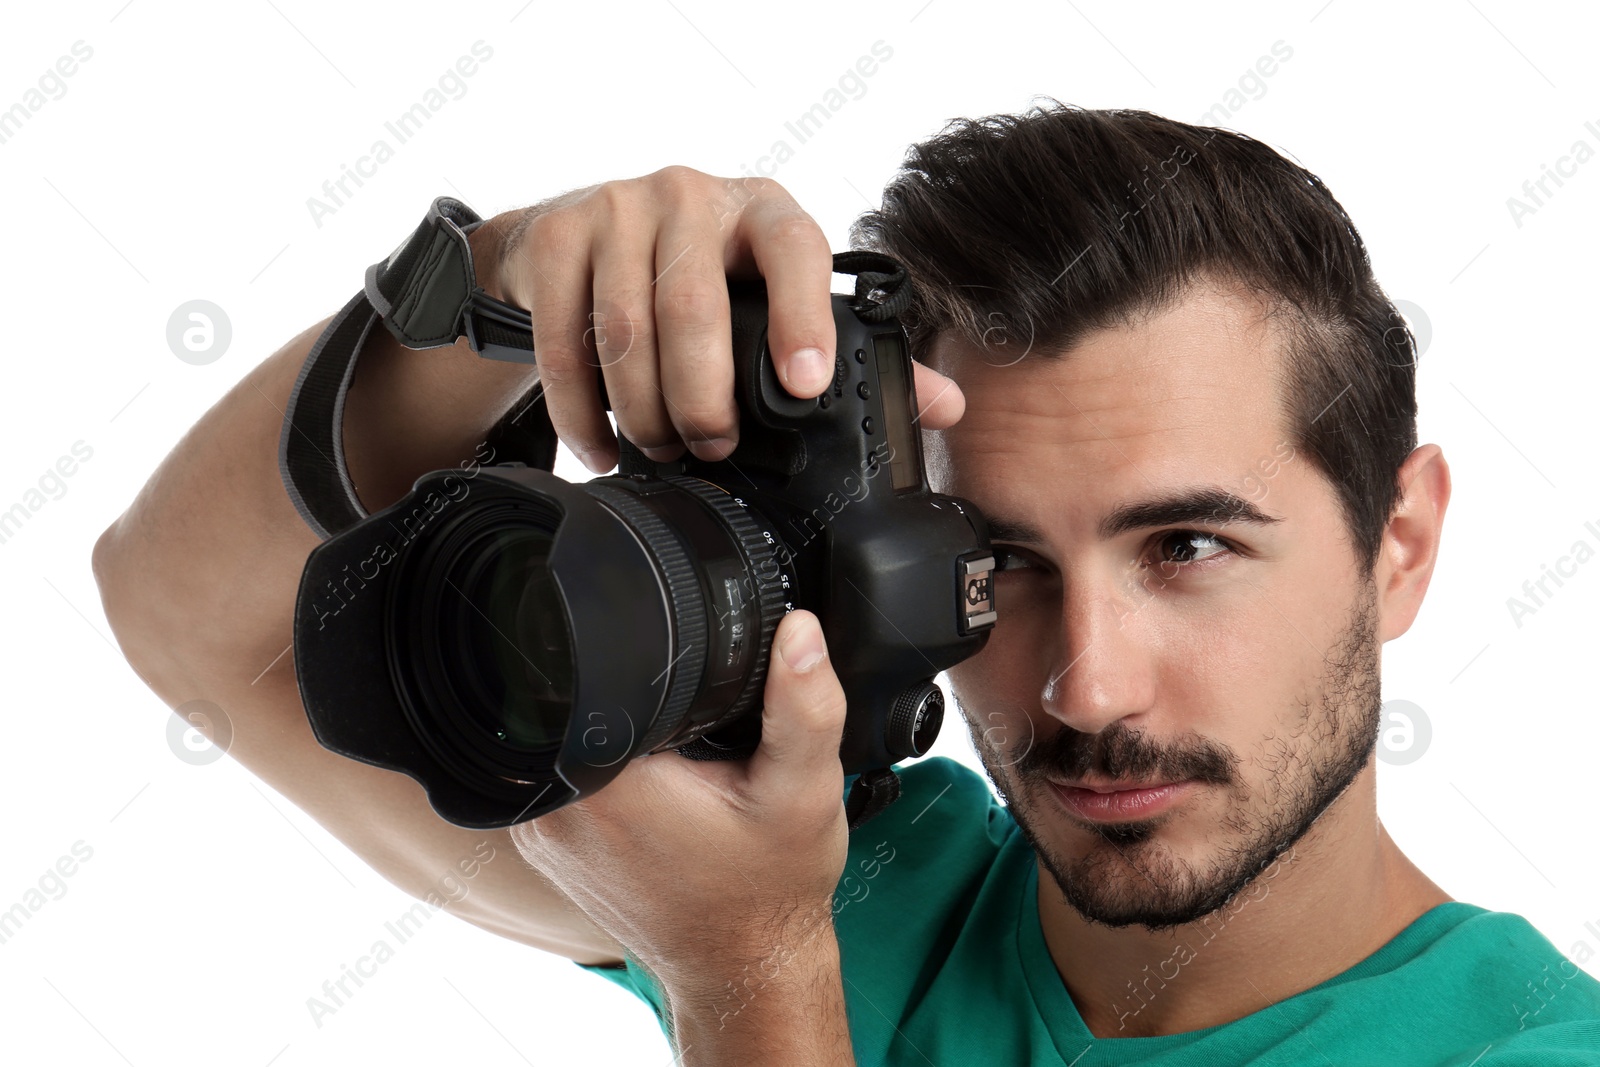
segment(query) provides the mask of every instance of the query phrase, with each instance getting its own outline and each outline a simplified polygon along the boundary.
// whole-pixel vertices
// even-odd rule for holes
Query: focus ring
[[[627,491],[592,482],[584,487],[587,492],[614,510],[636,533],[655,561],[667,587],[674,643],[678,646],[668,651],[682,657],[669,662],[668,691],[643,740],[632,751],[646,754],[682,720],[698,690],[707,654],[706,608],[695,571],[676,533],[652,510]]]
[[[792,559],[787,548],[775,534],[757,524],[748,508],[719,486],[696,477],[674,475],[663,479],[692,495],[712,509],[724,524],[736,537],[752,582],[759,614],[758,642],[751,671],[741,692],[719,718],[719,723],[735,719],[751,707],[763,691],[773,636],[779,620],[789,609],[793,583],[779,556]],[[684,746],[690,749],[700,743],[698,738]],[[697,751],[684,751],[683,755],[698,756]]]

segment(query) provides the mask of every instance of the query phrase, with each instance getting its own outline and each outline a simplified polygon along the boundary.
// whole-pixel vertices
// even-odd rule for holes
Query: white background
[[[916,0],[796,8],[675,0],[618,6],[504,2],[335,6],[303,0],[214,4],[103,0],[11,10],[0,43],[0,109],[14,105],[80,39],[94,54],[0,149],[7,347],[0,457],[0,511],[17,502],[80,439],[94,453],[0,550],[7,720],[0,769],[7,828],[0,856],[0,910],[11,906],[79,839],[94,854],[0,951],[0,1059],[80,1064],[667,1063],[670,1054],[649,1010],[599,977],[439,914],[319,1030],[305,1003],[412,903],[289,803],[227,759],[193,767],[167,747],[168,710],[131,673],[110,637],[90,570],[90,549],[188,427],[258,360],[344,302],[441,193],[456,194],[486,216],[581,185],[679,163],[730,176],[756,160],[880,38],[894,55],[776,175],[843,250],[849,221],[874,200],[909,145],[956,116],[1023,110],[1037,92],[1087,107],[1139,107],[1197,122],[1281,39],[1294,53],[1225,124],[1268,142],[1324,178],[1358,224],[1388,293],[1423,310],[1430,339],[1420,366],[1421,439],[1442,443],[1456,476],[1443,550],[1429,598],[1412,632],[1385,649],[1385,695],[1425,709],[1433,740],[1416,762],[1380,768],[1380,811],[1399,845],[1455,898],[1525,915],[1566,953],[1600,952],[1600,862],[1593,842],[1600,717],[1594,679],[1600,560],[1588,563],[1518,628],[1505,602],[1580,539],[1600,549],[1593,413],[1600,159],[1585,164],[1518,226],[1506,202],[1581,139],[1600,150],[1596,15],[1573,4],[1308,2],[1244,5],[982,4]],[[494,55],[411,141],[319,226],[306,203],[361,154],[480,38]],[[220,304],[234,329],[229,351],[208,366],[180,362],[165,342],[168,316],[193,298]],[[964,731],[952,721],[934,751],[977,767]],[[589,476],[566,454],[558,473]]]

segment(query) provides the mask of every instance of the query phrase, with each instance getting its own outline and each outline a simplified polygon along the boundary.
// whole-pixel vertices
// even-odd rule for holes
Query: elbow
[[[120,526],[122,521],[120,517],[101,533],[91,552],[91,568],[100,597],[103,613],[119,650],[136,675],[148,685],[152,683],[146,664],[139,660],[140,650],[152,644],[145,631],[146,622],[136,620],[130,621],[130,609],[136,597],[128,587],[128,569],[121,557]]]
[[[113,577],[115,569],[115,558],[121,521],[120,516],[102,532],[93,546],[91,557],[91,568],[106,616],[110,619],[115,598],[113,591]]]

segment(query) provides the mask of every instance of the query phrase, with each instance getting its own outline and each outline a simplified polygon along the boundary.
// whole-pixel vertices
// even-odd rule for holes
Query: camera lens
[[[710,751],[701,736],[735,722],[755,705],[764,684],[771,637],[792,593],[787,551],[763,517],[739,498],[702,479],[610,477],[570,486],[540,472],[518,472],[527,482],[487,481],[435,519],[397,563],[386,613],[386,647],[396,696],[418,742],[457,780],[485,797],[535,803],[539,786],[581,789],[588,776],[613,777],[625,759],[675,746],[693,757]]]

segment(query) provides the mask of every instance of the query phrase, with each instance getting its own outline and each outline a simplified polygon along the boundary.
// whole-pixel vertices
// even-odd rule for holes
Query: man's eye
[[[1190,530],[1176,530],[1159,535],[1153,546],[1158,563],[1183,564],[1202,562],[1223,553],[1232,551],[1232,546],[1221,538],[1200,531]]]
[[[1016,550],[999,546],[991,546],[991,550],[995,558],[995,572],[1009,572],[1028,569],[1035,569],[1033,563],[1024,555]]]

